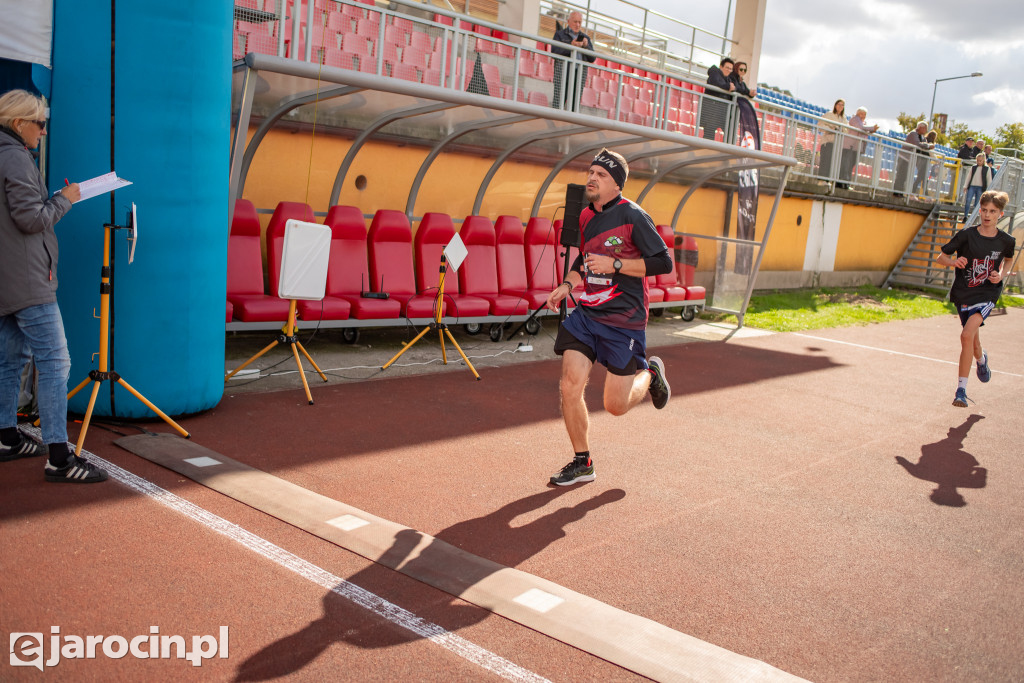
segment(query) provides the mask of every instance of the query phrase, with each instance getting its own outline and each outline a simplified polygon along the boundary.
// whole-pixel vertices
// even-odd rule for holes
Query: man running
[[[614,416],[624,415],[650,392],[655,409],[664,408],[671,394],[662,360],[657,357],[646,358],[646,330],[649,300],[646,276],[670,273],[674,266],[668,249],[645,210],[620,194],[628,176],[628,165],[621,155],[603,149],[591,162],[584,196],[591,203],[580,214],[581,249],[566,279],[548,297],[547,306],[556,311],[564,298],[583,281],[585,288],[575,308],[560,325],[554,349],[563,358],[560,385],[561,410],[575,455],[572,461],[550,478],[552,484],[563,486],[596,479],[588,442],[589,416],[583,393],[595,361],[608,368],[604,388],[604,408]]]

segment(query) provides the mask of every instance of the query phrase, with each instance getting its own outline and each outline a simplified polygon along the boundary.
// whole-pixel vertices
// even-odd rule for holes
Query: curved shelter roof
[[[251,161],[267,133],[284,120],[316,120],[317,126],[328,126],[351,134],[354,141],[338,168],[328,205],[335,205],[349,169],[369,141],[402,137],[415,140],[429,149],[407,193],[405,211],[411,220],[416,218],[418,191],[440,153],[469,150],[493,159],[491,167],[475,187],[465,185],[474,195],[473,213],[478,213],[493,177],[505,162],[525,160],[550,164],[552,171],[527,190],[533,198],[531,215],[535,215],[560,170],[575,165],[584,166],[603,146],[617,151],[629,161],[631,178],[648,180],[636,199],[639,203],[659,182],[688,187],[675,211],[671,224],[674,230],[686,202],[698,188],[710,182],[738,188],[742,172],[757,171],[762,181],[770,179],[775,198],[762,240],[741,240],[724,235],[692,237],[716,240],[720,247],[747,245],[756,251],[753,270],[744,274],[734,305],[708,307],[743,315],[790,167],[797,163],[796,159],[665,130],[459,90],[251,52],[236,65],[236,125],[232,147],[230,188],[232,205],[242,194]],[[250,126],[256,127],[247,143]]]

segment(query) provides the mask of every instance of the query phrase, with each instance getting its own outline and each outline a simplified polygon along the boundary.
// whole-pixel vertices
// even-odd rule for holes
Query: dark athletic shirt
[[[967,269],[956,268],[954,280],[950,292],[950,300],[955,304],[968,306],[985,302],[996,302],[1002,290],[1002,283],[994,284],[987,280],[990,274],[999,270],[1003,258],[1012,259],[1015,251],[1015,239],[999,229],[994,237],[986,237],[980,234],[977,225],[958,231],[948,243],[940,249],[947,255],[965,256],[968,260]]]
[[[604,206],[602,212],[596,212],[590,204],[580,213],[582,251],[572,267],[583,276],[586,291],[579,299],[579,307],[591,319],[613,327],[641,330],[647,327],[649,301],[647,278],[618,274],[588,274],[584,272],[582,254],[590,253],[622,259],[635,259],[662,256],[667,266],[663,272],[670,272],[673,265],[666,245],[658,233],[653,221],[641,207],[621,195]],[[661,269],[653,270],[648,275],[657,275]]]

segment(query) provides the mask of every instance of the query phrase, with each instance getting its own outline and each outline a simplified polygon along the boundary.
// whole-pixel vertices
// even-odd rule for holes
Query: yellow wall
[[[843,214],[836,254],[835,270],[866,271],[890,270],[903,254],[907,246],[925,221],[923,215],[874,207],[844,205]]]
[[[264,139],[250,167],[242,195],[261,209],[272,209],[280,200],[310,203],[315,212],[325,212],[338,168],[351,143],[349,139],[326,135],[311,136],[305,132],[272,131]],[[892,268],[924,220],[921,215],[891,209],[844,204],[834,270],[881,271]],[[357,206],[367,215],[381,209],[405,210],[408,191],[427,152],[427,148],[370,141],[358,155],[348,173],[338,203]],[[443,154],[436,159],[421,186],[414,212],[418,216],[430,211],[447,213],[459,221],[471,212],[476,190],[493,160],[467,154]],[[786,196],[781,201],[761,265],[764,271],[802,271],[814,200]],[[527,221],[538,182],[549,174],[549,167],[509,161],[494,175],[479,213],[494,218],[505,213]],[[677,231],[713,236],[721,235],[726,206],[726,192],[702,187],[690,197],[681,214]],[[669,224],[679,201],[689,188],[662,182],[646,196],[643,206],[657,224]],[[549,219],[560,218],[567,183],[585,183],[585,174],[579,170],[563,170],[550,186],[538,214]],[[760,196],[755,239],[763,237],[775,195]],[[711,241],[699,239],[699,270],[713,270],[715,263]],[[624,195],[634,199],[648,182],[645,178],[627,182]],[[734,193],[729,234],[735,238],[737,199]],[[359,190],[356,180],[364,177],[366,186]],[[260,215],[265,228],[270,215]]]

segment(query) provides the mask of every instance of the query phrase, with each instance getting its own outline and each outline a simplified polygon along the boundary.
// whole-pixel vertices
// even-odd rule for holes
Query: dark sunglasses
[[[747,71],[747,69],[745,68],[740,68],[738,71],[742,73],[746,73]]]
[[[47,123],[45,120],[32,120],[31,122],[38,126],[40,130],[41,131],[45,130]]]

